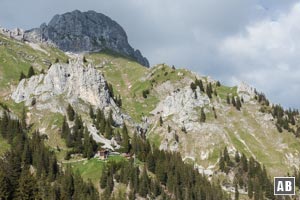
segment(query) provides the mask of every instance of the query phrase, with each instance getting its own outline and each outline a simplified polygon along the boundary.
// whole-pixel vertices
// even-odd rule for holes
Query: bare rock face
[[[40,110],[49,110],[53,112],[57,112],[64,113],[66,104],[69,103],[83,112],[87,112],[88,104],[105,111],[107,116],[111,109],[114,119],[117,124],[123,124],[123,115],[110,95],[104,77],[94,68],[90,66],[84,66],[82,62],[76,61],[69,64],[62,64],[60,63],[52,65],[47,74],[42,74],[34,76],[29,79],[23,79],[19,84],[15,91],[12,95],[12,99],[17,103],[24,102],[28,107],[35,101],[35,107]]]
[[[103,50],[109,50],[127,57],[129,57],[135,60],[144,66],[149,67],[149,63],[147,59],[143,57],[139,50],[135,50],[129,45],[126,33],[122,27],[119,24],[108,17],[100,13],[96,13],[95,11],[81,12],[75,9],[75,11],[66,13],[61,15],[55,15],[48,24],[43,24],[38,28],[26,31],[25,34],[24,39],[32,42],[46,42],[55,45],[62,50],[76,53],[81,52],[97,52]]]
[[[24,30],[20,29],[21,28],[16,28],[12,30],[11,30],[4,28],[0,27],[0,33],[6,36],[7,37],[14,38],[14,39],[22,41],[24,38]]]
[[[210,101],[208,97],[204,94],[203,94],[198,87],[195,91],[195,92],[192,91],[189,86],[186,86],[186,87],[179,90],[174,91],[172,94],[168,95],[165,99],[161,101],[158,105],[151,113],[155,115],[159,114],[163,117],[167,117],[172,115],[173,120],[182,125],[190,121],[197,121],[199,115],[196,108],[200,108],[206,106],[204,105],[209,105]]]
[[[244,99],[244,101],[248,102],[249,101],[253,98],[255,97],[255,89],[244,82],[243,82],[238,85],[237,90],[238,95]]]

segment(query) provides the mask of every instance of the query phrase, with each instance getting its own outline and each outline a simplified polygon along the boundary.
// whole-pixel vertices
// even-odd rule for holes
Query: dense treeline
[[[135,157],[128,162],[121,163],[112,163],[105,169],[100,182],[100,186],[104,191],[104,198],[106,199],[113,198],[112,192],[116,183],[122,183],[130,187],[131,192],[127,195],[129,199],[135,199],[138,197],[147,197],[152,199],[159,196],[163,199],[198,199],[202,200],[209,199],[219,199],[225,200],[230,198],[222,191],[220,187],[209,182],[206,177],[202,175],[191,165],[186,164],[183,162],[180,154],[171,152],[161,151],[154,147],[151,147],[148,141],[136,134],[134,134],[131,143],[131,151],[134,156]],[[142,161],[143,164],[138,164]]]
[[[255,92],[257,93],[256,94],[255,98],[261,105],[262,106],[260,110],[261,112],[268,113],[272,114],[273,118],[276,119],[276,124],[275,124],[279,132],[283,132],[283,129],[294,134],[296,137],[300,137],[300,127],[298,123],[297,125],[297,120],[299,117],[299,111],[296,109],[289,109],[285,110],[281,105],[274,105],[270,106],[270,104],[268,100],[265,96],[264,94]]]
[[[81,118],[76,114],[75,113],[74,127],[70,128],[67,122],[66,117],[64,117],[63,123],[61,131],[61,137],[65,139],[67,147],[72,149],[72,150],[68,152],[65,158],[66,160],[70,159],[71,154],[83,154],[83,157],[88,158],[88,159],[93,157],[98,148],[98,144],[94,141],[92,137],[89,133],[87,129],[84,125]]]
[[[80,176],[72,174],[69,168],[62,170],[57,163],[56,155],[48,149],[44,144],[44,137],[37,132],[33,133],[31,138],[28,137],[26,127],[22,122],[11,118],[5,111],[0,120],[0,132],[2,137],[7,140],[12,147],[10,151],[6,152],[4,156],[0,158],[0,199],[54,199],[76,199],[80,200],[89,199],[98,199],[98,193],[91,183],[84,183]]]
[[[262,167],[259,162],[258,162],[252,157],[248,160],[244,154],[240,155],[237,151],[234,158],[231,158],[226,147],[225,147],[223,151],[220,155],[219,163],[219,167],[221,171],[225,172],[227,174],[230,172],[234,173],[234,184],[236,188],[236,196],[238,196],[238,188],[243,189],[248,192],[248,198],[256,200],[263,200],[266,198],[270,199],[274,199],[273,190],[273,183],[271,179],[267,174],[266,170],[264,166]]]
[[[114,122],[112,115],[112,112],[110,111],[109,115],[106,119],[104,112],[102,110],[98,109],[96,111],[96,115],[92,114],[93,112],[93,108],[90,108],[90,116],[93,120],[93,123],[101,135],[102,134],[105,138],[110,139],[115,135],[115,133],[113,129],[114,125],[115,125]]]

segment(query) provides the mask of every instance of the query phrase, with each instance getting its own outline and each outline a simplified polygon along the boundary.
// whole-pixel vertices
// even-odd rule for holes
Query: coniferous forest
[[[69,167],[62,168],[57,162],[55,154],[48,149],[43,142],[44,138],[37,132],[36,132],[29,136],[26,125],[20,121],[11,118],[8,113],[4,113],[0,120],[2,137],[6,139],[12,147],[0,160],[0,199],[61,199],[99,199],[99,195],[98,192],[91,183],[84,182],[78,174],[74,174]]]

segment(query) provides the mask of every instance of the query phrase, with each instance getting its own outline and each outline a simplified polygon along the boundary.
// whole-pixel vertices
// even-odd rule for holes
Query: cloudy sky
[[[48,22],[53,15],[77,9],[82,11],[93,10],[104,13],[119,23],[127,33],[132,46],[141,50],[143,54],[147,57],[152,65],[159,63],[165,63],[179,67],[186,67],[203,75],[208,75],[228,85],[234,85],[244,81],[250,84],[266,94],[272,102],[281,104],[287,107],[300,108],[300,2],[295,0],[228,0],[224,1],[216,0],[105,0],[50,0],[26,0],[26,3],[19,0],[0,0],[0,25],[9,28],[20,27],[27,29],[38,26],[43,22]]]

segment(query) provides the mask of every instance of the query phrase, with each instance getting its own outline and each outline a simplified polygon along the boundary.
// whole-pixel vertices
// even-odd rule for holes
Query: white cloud
[[[296,3],[288,13],[279,15],[278,19],[265,19],[255,23],[246,27],[245,31],[233,36],[231,36],[223,40],[220,46],[219,52],[222,58],[229,63],[229,69],[233,72],[232,77],[233,79],[244,80],[254,85],[260,90],[265,91],[276,103],[283,102],[287,105],[299,107],[300,87],[300,7],[300,3]]]

